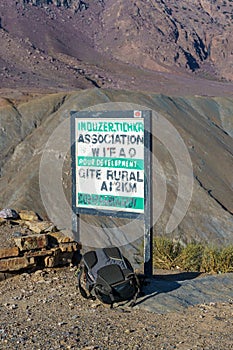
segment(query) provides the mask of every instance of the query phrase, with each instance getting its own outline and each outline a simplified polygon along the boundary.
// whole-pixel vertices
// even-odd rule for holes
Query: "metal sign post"
[[[149,277],[153,275],[153,186],[152,179],[153,175],[152,168],[152,136],[151,132],[152,128],[152,121],[151,117],[147,119],[145,127],[145,148],[144,146],[145,154],[145,171],[146,177],[145,193],[144,197],[145,201],[144,222],[144,271],[145,276]]]
[[[151,169],[152,161],[151,111],[112,111],[90,112],[71,112],[71,147],[72,169],[72,207],[73,211],[72,224],[74,234],[79,237],[79,215],[84,214],[125,218],[144,220],[145,233],[144,238],[144,271],[147,276],[152,275],[152,179],[152,173]]]

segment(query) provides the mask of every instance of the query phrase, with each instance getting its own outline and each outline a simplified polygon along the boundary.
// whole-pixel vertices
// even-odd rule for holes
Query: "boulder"
[[[15,271],[20,270],[26,268],[32,267],[35,263],[35,261],[33,257],[31,258],[21,257],[17,257],[15,258],[1,259],[0,262],[0,271],[4,272],[5,271]]]
[[[57,231],[57,229],[54,225],[53,223],[46,221],[25,221],[24,224],[32,231],[38,234],[44,233],[53,232]]]
[[[48,236],[45,234],[40,234],[36,235],[30,235],[14,238],[14,240],[17,246],[20,250],[21,251],[25,251],[34,250],[38,249],[47,248],[48,244]]]
[[[65,235],[60,231],[56,231],[58,232],[49,232],[49,236],[51,240],[52,241],[57,244],[64,243],[75,243],[74,239],[66,235]]]
[[[5,224],[7,221],[6,219],[0,217],[0,226]]]
[[[77,243],[61,243],[60,242],[59,247],[62,253],[63,252],[73,252],[78,250],[79,248],[80,250],[80,245]]]
[[[39,219],[38,215],[33,211],[27,210],[23,210],[19,211],[19,216],[21,220],[28,221],[38,221]]]
[[[12,257],[17,257],[19,254],[19,248],[17,247],[12,247],[10,248],[4,248],[0,249],[0,259]]]
[[[52,256],[46,256],[44,260],[45,267],[51,267],[49,268],[57,266],[60,264],[60,257],[61,251],[59,247],[57,247],[52,249],[51,248],[52,254]]]
[[[0,212],[0,218],[7,219],[17,219],[19,216],[17,212],[13,209],[7,208],[3,209]]]
[[[59,250],[57,250],[55,255],[51,256],[46,256],[44,260],[45,266],[46,267],[50,267],[63,266],[69,264],[73,261],[75,255],[74,252],[61,252],[60,248]]]

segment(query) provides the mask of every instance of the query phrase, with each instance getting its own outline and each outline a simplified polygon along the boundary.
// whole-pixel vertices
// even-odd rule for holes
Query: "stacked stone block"
[[[10,223],[16,226],[18,231],[12,238],[12,243],[10,247],[0,247],[0,273],[5,273],[18,272],[25,269],[61,266],[71,263],[77,263],[81,246],[72,238],[62,232],[57,230],[55,226],[51,222],[45,221],[40,221],[36,214],[30,211],[20,211],[18,219],[0,219],[1,227]]]

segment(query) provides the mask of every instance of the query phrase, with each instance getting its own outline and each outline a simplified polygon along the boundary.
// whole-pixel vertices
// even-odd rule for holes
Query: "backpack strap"
[[[88,296],[86,290],[82,287],[81,282],[81,278],[84,271],[84,266],[80,266],[80,268],[77,274],[78,284],[78,288],[82,296],[86,299],[91,299],[95,298],[91,295],[90,291]]]
[[[130,304],[130,307],[134,307],[136,305],[136,301],[138,296],[140,292],[140,283],[138,278],[136,274],[132,274],[136,282],[136,286],[137,290],[134,296],[133,300]]]
[[[85,267],[81,266],[77,274],[78,284],[79,285],[77,285],[80,292],[82,296],[86,299],[88,299],[88,296],[85,290],[81,285],[81,279],[84,269],[84,268]]]
[[[115,299],[117,291],[111,286],[112,280],[113,277],[114,282],[119,281],[117,282],[122,282],[126,280],[133,281],[136,287],[136,291],[134,295],[133,300],[130,304],[131,307],[135,306],[138,295],[140,291],[140,284],[137,275],[129,270],[122,271],[120,266],[116,265],[101,268],[98,273],[97,283],[95,287],[94,288],[96,294],[98,297],[98,293],[104,293],[102,289],[98,287],[98,282],[101,282],[101,285],[104,286],[105,291],[107,292],[111,300],[111,308],[113,307],[113,303],[116,301]],[[124,273],[125,271],[129,271],[128,272],[125,276]]]
[[[112,309],[113,307],[113,305],[115,301],[112,288],[104,279],[104,286],[105,288],[108,292],[108,294],[111,300],[110,308]],[[99,288],[98,284],[94,287],[94,291],[97,297],[101,292],[103,292],[101,288]]]

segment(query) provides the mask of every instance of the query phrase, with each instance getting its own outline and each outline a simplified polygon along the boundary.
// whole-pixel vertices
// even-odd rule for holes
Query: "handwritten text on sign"
[[[144,122],[143,118],[106,119],[90,118],[86,119],[76,118],[76,163],[77,205],[78,207],[144,213]]]

